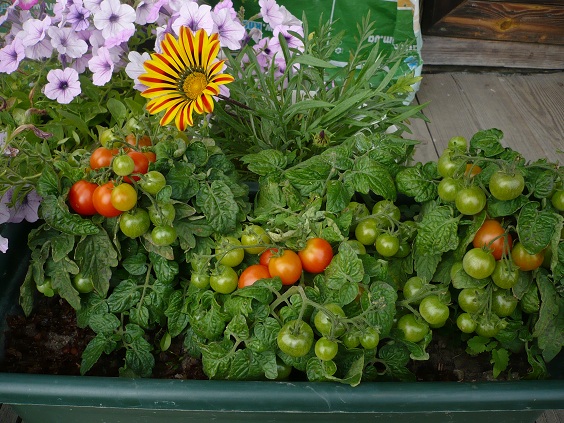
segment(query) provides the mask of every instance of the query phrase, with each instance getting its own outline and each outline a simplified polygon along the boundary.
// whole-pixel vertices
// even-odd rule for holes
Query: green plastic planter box
[[[436,382],[416,383],[363,383],[353,388],[345,385],[330,383],[286,382],[243,382],[137,379],[13,374],[0,373],[0,402],[11,405],[26,423],[106,423],[243,422],[341,422],[345,421],[366,422],[383,421],[429,423],[445,422],[462,423],[533,423],[544,410],[564,408],[564,372],[561,368],[556,380],[477,383]],[[18,290],[27,267],[26,246],[28,228],[24,225],[6,227],[2,235],[10,239],[10,249],[6,255],[0,255],[1,292],[0,297],[0,324],[4,332],[6,314],[16,311]],[[562,365],[562,356],[554,362]]]

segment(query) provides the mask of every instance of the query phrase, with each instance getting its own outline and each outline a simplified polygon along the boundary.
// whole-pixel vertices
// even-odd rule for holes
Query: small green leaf
[[[246,164],[249,170],[261,176],[265,176],[271,173],[280,172],[286,168],[287,164],[287,158],[283,152],[277,150],[269,149],[267,150],[263,150],[255,154],[248,154],[241,157],[241,161]]]
[[[493,368],[493,376],[496,378],[504,371],[506,370],[509,364],[509,354],[507,350],[502,348],[497,349],[492,349],[492,358],[490,362],[494,365]]]
[[[531,202],[526,204],[522,207],[517,220],[517,232],[520,241],[529,254],[537,254],[548,246],[552,239],[555,232],[555,228],[562,224],[562,217],[555,213],[545,210],[539,210],[540,203],[535,202]]]
[[[53,195],[47,195],[43,200],[40,207],[41,216],[52,228],[71,235],[91,235],[95,234],[99,231],[99,227],[93,223],[90,219],[83,218],[77,214],[70,213],[67,206],[64,202],[63,199]]]
[[[350,183],[356,191],[363,194],[367,194],[371,191],[375,194],[384,197],[384,199],[395,200],[396,196],[396,192],[395,183],[387,168],[367,156],[363,156],[356,160],[353,169],[347,173],[344,179],[344,183]]]
[[[128,279],[119,283],[119,285],[115,288],[110,296],[109,296],[107,301],[110,311],[114,313],[119,313],[127,311],[137,303],[141,297],[141,293],[136,282],[130,279]]]
[[[456,249],[459,243],[458,232],[458,225],[459,219],[454,217],[452,208],[448,206],[436,206],[423,215],[422,222],[421,220],[415,242],[418,253],[424,255],[441,253]]]
[[[476,133],[470,140],[470,152],[472,155],[481,154],[486,157],[494,157],[502,154],[505,150],[500,141],[503,137],[503,132],[495,128],[493,129],[483,130]]]
[[[107,102],[107,106],[113,118],[118,125],[122,125],[126,118],[127,114],[127,110],[124,104],[120,101],[114,98],[110,98]]]
[[[397,187],[399,192],[414,198],[418,202],[424,202],[436,198],[437,194],[437,184],[434,179],[435,175],[427,172],[425,167],[420,164],[422,163],[418,163],[413,167],[408,167],[400,171],[396,176]]]

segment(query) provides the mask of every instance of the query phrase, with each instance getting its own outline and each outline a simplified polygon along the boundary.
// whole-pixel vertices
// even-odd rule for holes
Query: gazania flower
[[[181,27],[179,38],[174,38],[171,34],[167,34],[161,44],[162,54],[152,53],[152,59],[145,62],[144,67],[147,72],[139,77],[139,81],[149,88],[141,92],[143,96],[151,99],[147,105],[147,109],[152,115],[166,110],[160,122],[163,126],[175,120],[176,127],[181,131],[193,125],[193,111],[199,114],[210,113],[214,110],[213,96],[217,96],[220,92],[219,85],[231,83],[234,79],[231,75],[220,73],[223,67],[224,60],[215,61],[220,48],[217,34],[207,35],[206,31],[202,29],[198,30],[194,35],[188,27]]]

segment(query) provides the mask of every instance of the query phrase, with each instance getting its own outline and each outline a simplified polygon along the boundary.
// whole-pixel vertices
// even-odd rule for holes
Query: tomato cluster
[[[119,226],[122,233],[129,238],[137,238],[147,234],[153,225],[149,238],[156,246],[168,246],[176,240],[177,236],[173,223],[175,216],[175,209],[171,202],[156,202],[155,197],[167,183],[165,176],[157,170],[150,170],[150,165],[156,161],[156,156],[152,149],[153,145],[150,136],[144,135],[138,138],[133,134],[128,134],[122,142],[115,139],[106,140],[106,145],[97,147],[89,156],[90,179],[80,179],[73,183],[69,190],[68,201],[70,208],[81,216],[90,216],[99,215],[109,218],[119,217]],[[150,200],[141,202],[142,197]]]

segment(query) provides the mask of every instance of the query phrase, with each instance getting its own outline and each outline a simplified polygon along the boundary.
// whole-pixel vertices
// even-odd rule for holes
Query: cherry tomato
[[[416,343],[422,340],[427,335],[429,331],[429,327],[427,323],[422,319],[417,318],[416,316],[411,313],[401,316],[397,324],[398,329],[403,333],[403,338],[407,341]]]
[[[152,170],[143,175],[139,181],[139,184],[142,190],[152,195],[156,195],[166,184],[166,178],[162,173],[158,171]]]
[[[362,333],[360,339],[360,343],[364,349],[373,349],[377,347],[379,343],[380,337],[379,332],[375,328],[371,327],[366,327]]]
[[[400,245],[399,239],[394,235],[386,233],[381,233],[377,238],[375,242],[375,246],[377,251],[381,256],[386,257],[391,257],[395,255],[399,251]]]
[[[458,296],[458,304],[461,309],[466,312],[470,314],[476,314],[481,313],[484,309],[487,303],[487,296],[486,291],[482,288],[463,288],[460,292]]]
[[[467,139],[461,136],[453,136],[448,142],[447,148],[452,151],[458,151],[463,153],[467,151],[468,145]]]
[[[495,314],[491,314],[488,316],[483,316],[478,320],[477,325],[475,331],[477,335],[489,338],[497,335],[500,331],[502,327],[502,324],[499,317]]]
[[[429,295],[422,300],[419,306],[419,312],[425,321],[431,325],[441,325],[445,323],[449,316],[449,310],[448,306],[441,302],[437,295]]]
[[[366,218],[358,222],[355,231],[355,238],[365,246],[374,244],[378,235],[381,233],[381,230],[376,219],[372,218]]]
[[[56,294],[56,290],[54,290],[52,286],[52,282],[51,278],[45,278],[42,285],[36,285],[37,290],[41,293],[47,297],[52,297]]]
[[[127,211],[132,209],[137,204],[137,200],[138,196],[136,191],[134,187],[128,184],[120,184],[115,186],[111,193],[111,202],[114,207],[118,210],[123,211]]]
[[[458,327],[461,332],[468,334],[472,333],[476,330],[477,324],[477,323],[472,317],[469,313],[464,312],[459,315],[456,322]]]
[[[241,236],[241,242],[244,247],[244,251],[249,254],[259,254],[264,251],[266,246],[271,242],[270,238],[266,232],[265,229],[258,225],[248,225],[243,232]]]
[[[215,252],[218,262],[222,265],[230,267],[234,267],[239,265],[243,261],[244,257],[244,251],[240,240],[232,236],[227,236],[220,239],[216,247]]]
[[[210,285],[210,275],[206,273],[202,273],[194,272],[191,275],[190,280],[190,284],[197,288],[202,289],[207,289]]]
[[[133,146],[142,147],[148,147],[152,146],[152,142],[150,137],[148,135],[144,135],[138,138],[132,133],[130,133],[125,137],[125,141],[129,144]]]
[[[94,289],[92,278],[84,276],[83,274],[79,272],[79,273],[75,275],[72,281],[72,283],[75,289],[80,293],[89,293],[93,291]]]
[[[119,221],[120,229],[127,237],[132,238],[136,238],[141,236],[146,233],[149,229],[151,224],[148,212],[140,207],[122,214]]]
[[[492,297],[491,309],[497,316],[502,317],[507,317],[511,315],[517,307],[518,303],[518,300],[509,290],[501,289],[493,292]]]
[[[111,201],[111,195],[115,185],[111,181],[97,187],[92,196],[93,204],[97,212],[101,215],[107,217],[115,217],[121,214],[122,212],[114,207]]]
[[[524,177],[520,172],[516,171],[512,173],[501,170],[499,170],[492,175],[489,181],[489,190],[493,197],[499,200],[505,201],[515,199],[523,192],[525,185]]]
[[[68,196],[68,201],[71,208],[77,213],[83,216],[90,216],[97,213],[93,203],[93,195],[98,185],[84,180],[79,180],[71,186]]]
[[[315,327],[322,335],[334,337],[335,336],[340,336],[344,334],[346,329],[344,325],[339,322],[339,318],[346,318],[345,314],[342,308],[337,303],[328,303],[323,306],[325,310],[322,309],[317,312],[314,317],[314,323]]]
[[[174,227],[169,225],[159,225],[155,226],[151,232],[151,236],[152,242],[156,245],[162,247],[171,245],[175,241],[177,237],[177,233]]]
[[[413,301],[410,301],[416,296],[420,295],[424,292],[424,288],[427,284],[425,282],[421,277],[417,276],[413,276],[406,281],[403,288],[403,294],[405,299],[409,302],[413,304],[419,304],[421,301],[421,299]]]
[[[439,158],[437,164],[437,169],[439,174],[444,178],[448,177],[452,177],[455,173],[461,166],[463,162],[459,159],[453,159],[452,157],[456,152],[451,150],[447,148],[443,152]]]
[[[494,271],[491,276],[494,284],[501,288],[505,289],[509,289],[515,286],[518,281],[520,276],[520,272],[519,268],[513,265],[510,261],[500,260],[496,264]]]
[[[397,258],[404,258],[408,256],[411,252],[411,245],[406,242],[400,242],[398,250],[394,256],[392,257]]]
[[[328,361],[333,359],[337,355],[338,351],[338,346],[337,342],[325,337],[321,337],[316,341],[314,349],[316,355],[320,360],[324,361]]]
[[[475,235],[473,241],[473,246],[479,248],[484,246],[488,247],[496,260],[501,260],[504,250],[507,256],[512,246],[512,236],[508,233],[505,230],[498,221],[491,219],[486,219]]]
[[[90,157],[89,162],[90,168],[95,170],[110,166],[114,157],[120,151],[117,149],[111,149],[104,147],[99,147],[93,151]]]
[[[146,156],[150,164],[151,163],[155,163],[156,161],[156,155],[154,152],[150,151],[143,151],[142,154]]]
[[[559,211],[564,211],[564,189],[559,189],[561,190],[557,190],[552,194],[551,198],[551,202],[554,208]]]
[[[358,347],[360,344],[360,338],[358,333],[352,331],[348,331],[342,335],[340,339],[342,343],[346,348],[351,349]]]
[[[373,218],[377,221],[379,228],[390,228],[400,220],[401,215],[399,207],[394,204],[392,200],[381,200],[376,203],[373,207],[372,212]]]
[[[438,189],[438,194],[441,199],[446,202],[454,202],[456,197],[457,193],[462,189],[463,185],[462,181],[460,179],[456,179],[452,177],[445,177],[439,182]]]
[[[472,178],[481,173],[482,169],[481,167],[472,163],[468,163],[466,166],[466,169],[464,173],[464,176],[471,178]]]
[[[491,252],[483,250],[482,248],[474,248],[465,253],[463,260],[463,269],[467,274],[476,279],[484,279],[490,276],[493,272],[497,263]]]
[[[277,344],[281,351],[292,357],[302,357],[309,353],[313,345],[314,335],[312,328],[307,323],[302,320],[291,320],[282,326],[277,336]]]
[[[302,274],[302,264],[298,254],[291,250],[286,249],[282,251],[282,255],[274,255],[269,259],[268,268],[272,277],[278,276],[282,281],[283,285],[291,285],[297,282],[300,278]]]
[[[111,147],[115,144],[114,143],[118,138],[114,135],[113,130],[109,128],[107,128],[101,132],[99,138],[100,144],[104,147]]]
[[[147,157],[142,153],[135,151],[130,151],[126,154],[133,159],[134,163],[134,167],[133,174],[146,174],[148,170],[149,165],[149,161]],[[124,177],[124,181],[130,183],[133,181],[127,176]],[[132,179],[136,181],[140,180],[140,176],[131,176]]]
[[[279,250],[276,248],[269,248],[261,254],[259,259],[259,263],[263,265],[268,266],[269,263],[272,256],[278,253]]]
[[[304,270],[311,273],[322,273],[330,263],[333,257],[333,251],[329,242],[324,239],[315,237],[317,238],[310,238],[307,242],[305,248],[299,251],[298,254]]]
[[[149,206],[148,211],[151,222],[155,225],[172,225],[176,215],[176,210],[172,203],[158,203],[156,206],[154,205]]]
[[[465,215],[474,215],[482,211],[486,204],[486,196],[484,192],[480,187],[476,186],[469,186],[471,187],[464,188],[459,191],[455,198],[455,206],[459,212]]]
[[[114,158],[112,162],[112,168],[113,172],[119,176],[125,176],[130,174],[134,171],[135,164],[133,160],[130,156],[126,155],[119,155]]]
[[[222,294],[228,294],[232,292],[237,288],[238,282],[238,278],[237,274],[233,268],[226,266],[219,266],[211,275],[209,280],[211,288],[215,291]]]
[[[238,282],[238,287],[241,288],[253,285],[257,280],[264,279],[272,277],[269,272],[268,267],[260,264],[251,265],[244,270],[239,277]]]
[[[541,266],[543,262],[544,258],[544,251],[535,254],[531,254],[527,252],[522,243],[518,242],[513,246],[511,253],[512,261],[523,271],[529,271],[534,270]]]

